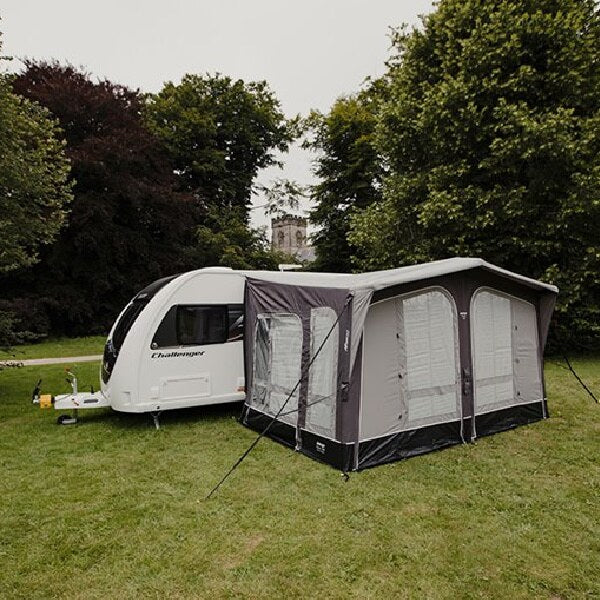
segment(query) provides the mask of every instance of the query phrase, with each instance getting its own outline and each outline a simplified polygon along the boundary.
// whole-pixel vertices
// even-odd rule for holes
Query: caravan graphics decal
[[[168,358],[191,357],[204,356],[204,351],[173,351],[171,352],[153,352],[151,356],[152,359],[157,358]]]

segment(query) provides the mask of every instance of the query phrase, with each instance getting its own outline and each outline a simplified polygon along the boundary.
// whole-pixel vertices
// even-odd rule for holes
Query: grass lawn
[[[29,403],[29,394],[38,376],[44,377],[44,390],[67,391],[62,366],[30,367],[0,372],[0,498],[0,598],[9,598],[341,598],[600,598],[600,411],[565,369],[549,363],[546,371],[552,419],[453,448],[351,475],[346,484],[336,471],[265,439],[211,500],[203,497],[255,436],[236,422],[237,408],[216,407],[164,414],[161,431],[155,431],[148,416],[121,415],[107,410],[89,411],[75,427],[57,427],[55,411],[41,411]],[[593,389],[600,390],[600,359],[576,359],[575,366]],[[97,364],[78,365],[81,388],[97,382]]]
[[[106,336],[93,336],[89,337],[48,339],[35,344],[19,345],[14,347],[7,351],[0,349],[0,360],[11,360],[18,361],[28,359],[96,355],[102,354],[104,346],[106,340]]]

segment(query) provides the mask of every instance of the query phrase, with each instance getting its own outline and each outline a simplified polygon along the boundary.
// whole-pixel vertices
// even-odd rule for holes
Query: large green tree
[[[40,248],[53,242],[65,220],[72,196],[69,175],[70,168],[58,124],[45,108],[14,93],[11,86],[11,77],[0,71],[0,274],[12,273],[37,262]],[[10,311],[0,310],[0,345],[6,345],[19,340],[19,322]],[[0,308],[7,300],[3,292],[4,301],[0,297]]]
[[[387,85],[384,79],[369,82],[358,94],[337,99],[327,115],[314,110],[306,121],[307,139],[303,146],[318,152],[313,171],[320,181],[311,188],[311,198],[315,204],[310,216],[311,222],[319,227],[313,238],[317,258],[310,268],[321,271],[348,272],[352,267],[352,256],[357,250],[348,241],[350,218],[354,211],[362,209],[381,199],[381,181],[383,170],[379,154],[375,144],[375,135],[378,107],[385,98]]]
[[[71,196],[71,184],[68,179],[70,168],[57,123],[45,108],[12,92],[10,76],[0,73],[0,272],[9,272],[35,263],[41,246],[52,242],[64,222]]]
[[[241,209],[239,213],[245,221],[255,178],[259,169],[276,164],[276,151],[286,151],[292,138],[291,128],[286,120],[274,95],[264,81],[247,83],[217,74],[213,76],[187,74],[178,85],[168,81],[158,95],[149,95],[146,110],[146,119],[149,127],[165,144],[174,160],[181,189],[196,194],[204,206]]]
[[[456,255],[480,256],[506,268],[556,283],[561,289],[558,308],[557,337],[591,345],[600,341],[600,76],[600,17],[594,0],[543,0],[491,2],[480,0],[441,0],[434,13],[424,18],[422,30],[400,31],[394,37],[396,53],[390,63],[390,96],[379,114],[377,144],[385,160],[384,201],[370,206],[354,218],[350,241],[359,249],[357,265],[367,269],[395,266]]]
[[[270,243],[263,229],[256,229],[249,227],[235,209],[217,209],[213,207],[209,209],[204,224],[198,227],[196,234],[198,252],[203,258],[206,265],[217,265],[226,266],[236,269],[248,269],[277,270],[279,263],[289,262],[289,257],[272,249]]]

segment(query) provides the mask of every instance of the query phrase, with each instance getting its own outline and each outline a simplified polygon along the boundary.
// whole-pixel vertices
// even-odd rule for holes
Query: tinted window
[[[179,276],[179,274],[161,278],[155,281],[142,290],[136,295],[135,300],[144,300],[148,301],[159,291],[166,285]]]
[[[177,306],[172,306],[166,314],[154,335],[152,342],[152,348],[156,348],[175,347],[179,345],[177,338],[176,322],[177,316]]]
[[[226,306],[179,306],[177,312],[177,338],[180,345],[199,345],[221,343],[226,342],[227,324],[227,310]]]
[[[141,300],[134,300],[125,310],[115,326],[112,336],[112,346],[114,351],[118,353],[123,343],[128,332],[135,321],[147,304],[147,301]]]
[[[243,305],[233,305],[228,307],[228,331],[227,342],[231,342],[241,340],[243,339],[244,327],[244,312]]]
[[[160,324],[152,341],[152,348],[160,348],[182,346],[218,344],[236,341],[243,339],[243,305],[177,305],[171,307]]]
[[[123,313],[116,324],[112,336],[112,347],[114,352],[118,353],[124,341],[127,334],[142,311],[156,293],[178,275],[158,279],[138,293]]]

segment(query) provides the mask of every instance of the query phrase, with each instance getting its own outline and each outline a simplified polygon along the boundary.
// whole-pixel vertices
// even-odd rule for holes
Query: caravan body
[[[155,282],[140,292],[120,314],[107,339],[101,369],[101,391],[113,409],[125,412],[152,412],[206,404],[235,402],[244,399],[243,332],[243,302],[245,277],[243,273],[224,268],[206,268]]]

